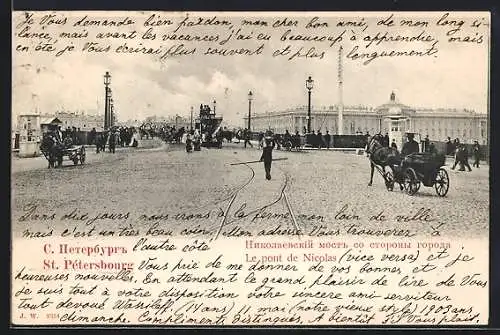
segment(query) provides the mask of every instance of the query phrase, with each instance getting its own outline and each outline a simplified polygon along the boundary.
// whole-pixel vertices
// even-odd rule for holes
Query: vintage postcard
[[[195,12],[15,11],[12,26],[12,212],[11,325],[16,326],[142,326],[163,327],[238,326],[339,327],[348,326],[481,326],[489,323],[489,115],[490,12]]]

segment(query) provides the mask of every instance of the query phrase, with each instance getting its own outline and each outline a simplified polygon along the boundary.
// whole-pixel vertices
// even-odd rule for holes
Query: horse
[[[62,145],[52,136],[48,135],[44,135],[40,145],[40,149],[44,154],[48,161],[48,168],[54,168],[56,167],[55,163],[58,162],[57,166],[62,166]]]
[[[222,138],[226,140],[226,142],[231,143],[236,134],[233,131],[225,129],[223,130],[218,130],[221,132]]]
[[[369,139],[366,148],[366,153],[370,160],[371,171],[370,176],[370,180],[368,186],[372,185],[375,166],[376,165],[380,166],[385,174],[385,167],[391,167],[400,163],[400,155],[397,149],[390,147],[386,147],[382,145],[384,139],[382,134],[376,134]]]

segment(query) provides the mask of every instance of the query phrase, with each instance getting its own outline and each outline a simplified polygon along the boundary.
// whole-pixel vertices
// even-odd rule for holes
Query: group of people
[[[148,138],[159,137],[164,141],[168,143],[181,143],[183,138],[187,132],[184,127],[176,127],[175,125],[171,125],[166,122],[151,122],[143,124],[139,127],[141,138],[144,137]]]
[[[60,125],[58,127],[50,130],[43,135],[46,137],[50,137],[54,143],[61,147],[69,148],[73,145],[77,145],[81,142],[79,138],[78,133],[81,129],[74,127],[69,127],[68,126],[66,130],[62,130]]]
[[[315,132],[314,130],[309,134],[307,136],[307,141],[312,147],[321,149],[322,148],[326,147],[327,149],[330,148],[331,142],[331,136],[328,130],[327,130],[325,135],[323,136],[320,129]]]
[[[92,145],[93,144],[97,145],[98,143],[103,142],[103,138],[108,142],[109,137],[112,136],[113,142],[117,145],[122,147],[129,146],[132,141],[134,135],[136,131],[134,127],[121,126],[119,127],[112,127],[110,130],[106,131],[104,136],[100,136],[103,135],[98,133],[94,127],[89,133],[88,138],[88,143]]]
[[[187,133],[185,143],[186,141],[186,152],[191,153],[189,152],[196,151],[200,151],[201,149],[201,135],[200,135],[198,130],[196,129],[197,130],[192,130]]]
[[[127,146],[138,147],[138,142],[136,137],[137,131],[134,127],[117,127],[115,126],[103,132],[98,133],[94,127],[89,133],[89,144],[94,144],[96,147],[96,153],[104,152],[107,146],[110,153],[116,153],[116,146],[123,147],[129,147]]]
[[[454,155],[455,159],[452,169],[455,169],[456,166],[459,165],[459,171],[465,171],[465,167],[470,171],[472,170],[468,161],[470,153],[467,147],[464,143],[460,143],[460,140],[457,138],[452,141],[450,137],[448,137],[446,143],[446,155]],[[481,148],[477,139],[472,146],[472,155],[474,159],[473,167],[479,168],[481,156]]]
[[[470,173],[472,170],[468,161],[469,156],[469,152],[466,145],[462,143],[457,142],[455,146],[455,151],[453,152],[455,159],[452,169],[454,169],[458,164],[459,168],[459,171],[465,171],[466,167]],[[481,155],[481,149],[478,141],[474,141],[472,149],[472,153],[474,160],[473,167],[479,168],[479,166]]]

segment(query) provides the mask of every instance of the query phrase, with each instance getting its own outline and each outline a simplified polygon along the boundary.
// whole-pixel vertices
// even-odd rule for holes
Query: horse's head
[[[366,151],[367,151],[367,153],[371,154],[377,149],[383,146],[381,143],[383,136],[380,134],[375,134],[375,135],[369,138]]]

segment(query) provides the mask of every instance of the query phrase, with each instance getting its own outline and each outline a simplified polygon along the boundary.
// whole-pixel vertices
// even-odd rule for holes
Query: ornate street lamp
[[[111,76],[108,70],[105,74],[104,76],[105,94],[105,104],[104,123],[104,129],[107,130],[109,126],[109,101],[110,91],[109,86],[111,82]]]
[[[110,88],[108,88],[108,109],[107,126],[109,128],[111,128],[112,124],[112,112],[111,110],[113,102],[112,93],[112,89]]]
[[[306,87],[308,91],[308,106],[307,125],[307,132],[310,133],[311,131],[311,92],[313,88],[314,82],[310,75],[306,81]]]
[[[111,97],[111,88],[110,90],[109,108],[109,126],[110,128],[113,127],[114,123],[114,102],[112,98]]]
[[[193,128],[193,106],[191,106],[190,110],[191,114],[190,125],[190,129],[192,132]]]
[[[251,121],[251,103],[253,99],[253,95],[252,91],[249,91],[248,96],[249,105],[248,112],[248,131],[250,131]]]

